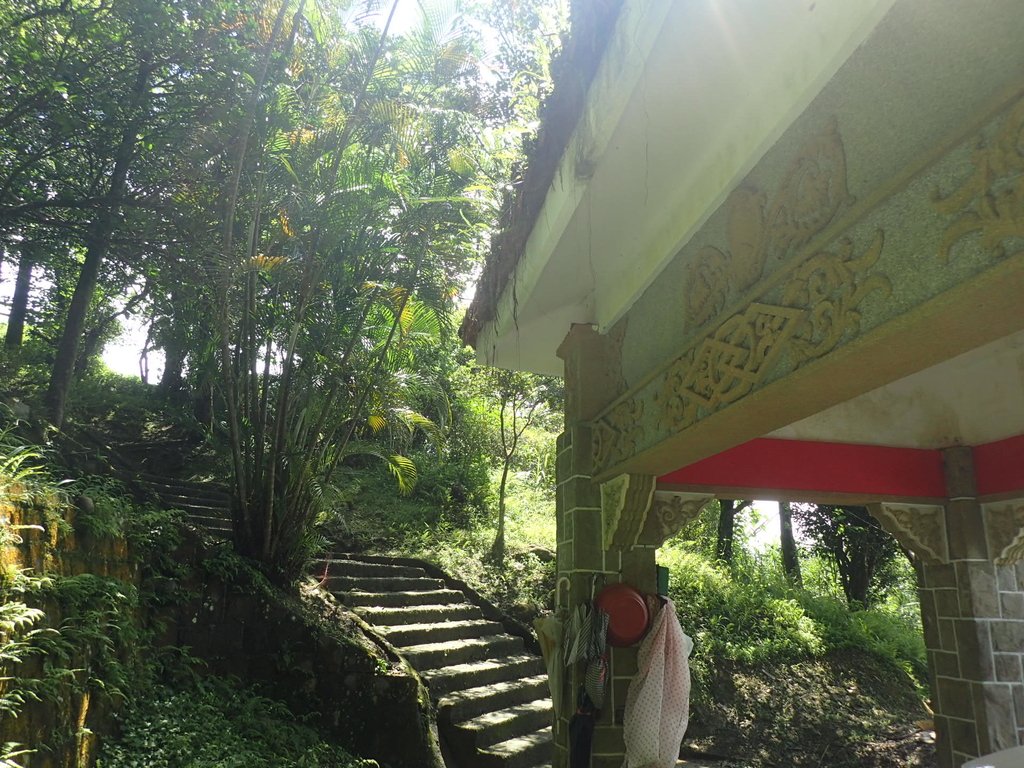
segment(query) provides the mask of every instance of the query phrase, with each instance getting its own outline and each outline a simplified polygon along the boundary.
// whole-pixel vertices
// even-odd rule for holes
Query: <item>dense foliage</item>
[[[297,722],[281,704],[242,687],[235,681],[208,676],[188,678],[172,687],[159,685],[134,698],[122,715],[122,733],[118,740],[105,745],[98,762],[98,768],[206,768],[213,765],[228,768],[354,768],[376,766],[375,762],[352,757],[341,747],[325,743],[315,731]]]
[[[140,319],[149,332],[141,363],[144,378],[150,353],[165,358],[159,392],[192,411],[199,427],[219,444],[234,497],[235,544],[280,580],[294,578],[316,540],[313,527],[335,505],[339,476],[368,457],[381,461],[407,494],[419,479],[413,452],[437,451],[453,418],[451,392],[438,361],[454,354],[454,303],[484,252],[544,86],[554,36],[537,38],[529,20],[555,23],[546,3],[398,2],[274,0],[72,3],[7,0],[0,7],[0,261],[13,289],[2,370],[13,394],[40,401],[51,425],[65,424],[76,378],[88,372],[123,317]],[[485,62],[482,28],[489,22],[499,50]]]
[[[0,282],[12,291],[0,365],[0,398],[30,412],[34,423],[0,431],[0,495],[65,510],[78,493],[92,500],[74,524],[87,537],[128,536],[152,566],[141,595],[126,583],[89,574],[49,577],[5,567],[0,585],[0,717],[61,686],[135,699],[125,714],[125,740],[105,754],[104,765],[242,765],[357,765],[288,720],[276,705],[230,682],[184,678],[167,687],[137,676],[133,652],[147,640],[131,616],[138,605],[169,599],[158,574],[170,570],[176,516],[132,502],[91,455],[76,458],[99,469],[62,487],[40,474],[41,444],[58,429],[87,425],[110,443],[163,439],[182,454],[173,469],[229,484],[236,547],[278,582],[290,582],[322,543],[432,558],[517,617],[527,621],[548,608],[554,584],[554,436],[559,430],[558,382],[476,369],[453,335],[460,296],[490,243],[549,81],[548,70],[563,13],[545,0],[443,1],[424,3],[412,23],[399,17],[412,0],[96,0],[0,0]],[[776,550],[753,551],[750,509],[738,501],[724,513],[714,508],[662,552],[682,622],[696,640],[697,701],[709,702],[721,669],[740,679],[789,665],[826,665],[842,654],[868,659],[924,692],[925,662],[911,572],[895,545],[860,508],[796,506],[799,540],[788,539],[785,575]],[[129,318],[147,332],[138,382],[115,377],[98,364],[101,351]],[[9,674],[25,661],[46,658],[42,677]],[[3,744],[0,765],[17,762],[20,746]],[[0,530],[0,550],[24,533],[6,526]],[[45,627],[42,604],[53,605],[59,626]],[[149,361],[164,359],[160,380],[150,382]],[[86,651],[92,666],[75,666]]]

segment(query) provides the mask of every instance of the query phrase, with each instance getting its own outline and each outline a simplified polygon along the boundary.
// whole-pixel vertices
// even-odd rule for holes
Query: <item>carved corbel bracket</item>
[[[884,529],[895,537],[905,547],[927,564],[949,563],[949,550],[944,506],[938,505],[880,503],[871,505],[869,509]]]
[[[654,494],[654,499],[643,528],[637,539],[637,544],[659,547],[667,540],[680,531],[684,525],[695,519],[706,504],[715,497],[705,494],[659,491]]]
[[[603,545],[606,550],[613,547],[628,548],[634,545],[643,528],[654,496],[656,477],[652,475],[623,474],[601,484],[601,494],[603,533]]]
[[[1007,501],[983,504],[982,507],[989,553],[996,565],[1011,565],[1024,559],[1024,498]]]
[[[658,547],[675,534],[688,522],[694,519],[713,496],[704,494],[655,491],[656,477],[649,475],[623,474],[601,484],[603,532],[603,544],[605,549],[617,548],[628,549],[638,545]]]

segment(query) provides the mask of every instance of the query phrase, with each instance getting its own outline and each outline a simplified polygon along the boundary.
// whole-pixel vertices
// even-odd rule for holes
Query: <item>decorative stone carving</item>
[[[700,417],[736,401],[757,387],[785,354],[795,367],[826,354],[860,331],[862,301],[876,291],[888,297],[892,286],[887,276],[871,271],[878,261],[884,244],[884,233],[879,231],[865,251],[857,256],[852,240],[844,237],[834,249],[815,253],[796,268],[782,291],[782,305],[754,302],[742,313],[729,318],[691,349],[670,362],[656,382],[653,397],[659,407],[657,423],[659,431],[679,431],[695,423]],[[633,455],[646,438],[642,417],[645,410],[644,392],[637,390],[595,421],[594,463],[597,470],[605,469]]]
[[[607,466],[634,454],[638,445],[644,439],[644,427],[642,421],[644,410],[644,401],[634,398],[630,398],[620,402],[594,423],[593,442],[593,455],[595,466],[600,467]]]
[[[803,314],[799,310],[754,303],[742,314],[730,318],[688,355],[674,361],[664,375],[659,398],[668,427],[678,429],[695,422],[698,406],[711,411],[724,404],[733,402],[748,393],[760,380],[786,346]]]
[[[927,564],[949,563],[949,552],[944,507],[940,505],[898,504],[880,503],[868,507],[884,529],[895,537],[900,543]]]
[[[633,545],[644,526],[654,494],[656,477],[652,475],[623,474],[601,484],[602,521],[603,525],[603,545],[606,550],[614,547],[627,548]]]
[[[761,277],[769,261],[780,261],[806,244],[832,222],[840,210],[852,201],[847,188],[845,151],[836,120],[832,119],[822,132],[800,150],[777,191],[771,209],[767,210],[767,195],[756,187],[742,185],[732,193],[726,203],[728,214],[727,235],[729,248],[725,251],[708,245],[699,251],[689,270],[686,299],[686,318],[694,326],[703,325],[721,313],[730,294],[740,293],[752,287]]]
[[[821,234],[852,201],[847,186],[845,149],[834,119],[793,161],[769,208],[767,194],[748,184],[737,189],[728,198],[728,250],[707,246],[698,252],[690,272],[685,310],[689,321],[700,326],[722,313],[732,293],[758,288],[746,310],[730,316],[594,421],[594,471],[607,471],[659,438],[682,430],[755,390],[783,359],[792,370],[831,351],[861,331],[861,303],[876,292],[888,296],[893,289],[888,278],[875,270],[886,239],[880,230],[861,253],[851,238],[842,238],[831,248],[805,253],[800,250]],[[768,265],[786,260],[790,274],[781,280],[758,282]],[[646,422],[642,421],[649,404],[657,409]],[[800,252],[800,259],[788,258]]]
[[[991,138],[982,137],[972,155],[973,174],[954,192],[944,196],[937,190],[933,196],[933,205],[943,215],[956,217],[945,231],[938,254],[944,263],[950,260],[952,247],[969,234],[978,233],[982,247],[998,259],[1006,256],[1006,243],[1007,239],[1024,237],[1024,98],[1015,105]]]
[[[1010,501],[982,504],[989,553],[996,565],[1012,565],[1024,559],[1024,498]]]
[[[854,255],[854,245],[850,239],[843,238],[834,252],[819,252],[798,267],[786,287],[782,301],[787,305],[807,308],[806,322],[792,341],[794,356],[798,362],[820,357],[835,348],[843,338],[859,334],[861,315],[858,309],[865,297],[878,290],[886,296],[891,295],[892,285],[885,275],[868,273],[879,259],[884,243],[884,232],[878,231],[873,242],[860,257]]]
[[[676,492],[657,491],[646,520],[637,540],[638,544],[658,547],[681,530],[688,523],[697,518],[704,506],[714,498],[712,495]]]

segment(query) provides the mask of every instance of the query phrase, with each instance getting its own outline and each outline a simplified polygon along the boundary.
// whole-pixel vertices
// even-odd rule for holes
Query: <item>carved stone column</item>
[[[569,610],[590,599],[595,585],[618,579],[622,568],[621,552],[607,550],[604,545],[600,486],[593,482],[593,445],[591,429],[587,422],[617,395],[618,379],[609,372],[618,370],[614,346],[588,326],[573,326],[558,352],[565,362],[566,428],[558,440],[556,513],[557,517],[557,571],[561,587],[557,590],[558,608]],[[564,768],[568,765],[568,722],[575,710],[577,693],[583,681],[584,666],[578,664],[566,671],[561,711],[555,713],[553,767]],[[615,743],[615,736],[603,725],[600,734],[602,744]],[[613,707],[606,704],[602,722],[610,724]],[[616,767],[621,766],[622,758],[620,750]]]
[[[884,527],[917,556],[919,592],[935,712],[939,768],[954,768],[969,759],[1024,743],[1024,564],[1016,564],[1023,554],[1024,500],[980,505],[976,496],[971,448],[950,448],[944,452],[948,499],[946,506],[880,504],[872,509]]]

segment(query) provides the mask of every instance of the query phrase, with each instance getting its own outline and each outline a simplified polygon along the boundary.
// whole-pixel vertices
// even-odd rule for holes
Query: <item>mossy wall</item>
[[[134,664],[135,649],[121,642],[125,629],[136,628],[141,620],[137,601],[139,569],[123,539],[92,536],[75,530],[76,508],[58,495],[34,497],[9,487],[0,502],[0,524],[13,530],[16,540],[0,548],[4,596],[14,586],[19,568],[31,576],[45,576],[47,580],[26,593],[11,596],[45,612],[44,618],[31,629],[42,630],[34,644],[44,649],[9,669],[0,663],[0,695],[22,688],[29,691],[16,715],[0,710],[0,742],[15,742],[35,751],[17,758],[25,768],[67,768],[94,764],[100,734],[112,732],[117,701],[100,684],[112,663],[129,670]],[[90,628],[86,623],[94,617],[84,617],[82,601],[97,596],[102,611],[117,594],[127,598],[118,604],[123,616],[110,616]],[[48,631],[65,628],[61,636]],[[91,578],[75,579],[88,573]]]
[[[15,534],[15,541],[1,548],[3,600],[21,600],[44,611],[46,617],[32,627],[45,633],[30,641],[46,649],[6,668],[0,663],[0,683],[0,696],[18,687],[38,690],[38,697],[27,696],[15,715],[0,711],[0,744],[13,741],[35,751],[16,758],[24,768],[84,768],[95,765],[100,739],[116,732],[120,690],[131,696],[135,682],[141,687],[143,664],[155,646],[182,648],[211,672],[265,685],[266,694],[283,701],[297,714],[311,716],[326,738],[336,741],[353,753],[399,768],[441,765],[429,702],[415,673],[365,635],[353,618],[310,584],[292,595],[272,587],[224,547],[210,548],[197,533],[187,532],[171,560],[182,566],[155,579],[122,537],[92,535],[74,505],[56,495],[43,499],[8,492],[0,502],[0,524]],[[11,589],[19,571],[47,579],[28,596]],[[115,605],[109,595],[122,595]]]

